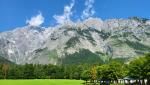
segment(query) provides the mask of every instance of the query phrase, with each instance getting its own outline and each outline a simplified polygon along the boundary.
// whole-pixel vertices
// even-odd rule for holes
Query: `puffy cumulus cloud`
[[[72,9],[75,3],[75,0],[71,0],[73,1],[69,4],[71,5],[67,5],[64,7],[64,11],[63,15],[55,15],[53,16],[54,18],[57,22],[57,23],[62,24],[66,23],[70,21],[71,21],[70,18],[72,15],[73,14]]]
[[[94,1],[95,0],[86,0],[85,3],[85,9],[84,9],[82,14],[81,17],[82,19],[86,19],[94,15],[95,13],[95,11],[93,7]]]
[[[43,17],[41,12],[38,12],[40,13],[35,16],[31,17],[31,19],[30,20],[26,20],[26,23],[30,25],[31,26],[40,26],[43,22],[44,24],[44,17]]]

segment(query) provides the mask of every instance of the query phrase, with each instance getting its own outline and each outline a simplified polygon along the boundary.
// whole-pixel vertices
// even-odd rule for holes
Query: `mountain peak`
[[[27,26],[26,29],[29,30],[35,30],[41,32],[39,31],[44,31],[44,27],[36,26]]]
[[[146,24],[149,20],[145,23],[143,23],[136,21],[132,19],[112,19],[106,20],[104,21],[98,18],[90,18],[83,21],[73,22],[69,22],[65,24],[46,28],[38,26],[27,26],[15,29],[15,30],[7,32],[4,32],[0,34],[0,55],[1,55],[7,59],[18,64],[32,63],[49,64],[49,63],[54,64],[59,63],[61,59],[62,60],[69,59],[73,59],[70,57],[77,58],[77,59],[74,60],[80,60],[78,58],[82,57],[86,58],[86,54],[90,53],[87,57],[93,60],[94,56],[104,62],[108,61],[110,59],[118,58],[125,59],[129,59],[133,58],[137,55],[141,55],[147,52],[149,52],[150,48],[150,43],[149,45],[150,37],[149,39],[150,31],[150,25]]]

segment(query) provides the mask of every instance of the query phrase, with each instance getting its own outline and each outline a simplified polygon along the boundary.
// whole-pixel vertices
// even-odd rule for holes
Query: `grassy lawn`
[[[0,80],[0,85],[83,85],[83,82],[85,81],[79,80],[66,80],[62,79],[58,80],[60,79],[56,80],[51,79],[49,80]]]

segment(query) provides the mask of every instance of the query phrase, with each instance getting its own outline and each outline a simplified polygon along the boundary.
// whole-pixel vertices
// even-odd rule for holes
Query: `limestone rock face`
[[[145,53],[150,52],[150,27],[149,20],[145,21],[142,19],[134,19],[136,18],[128,19],[114,19],[106,20],[104,21],[98,18],[91,18],[82,22],[78,22],[74,23],[73,22],[54,27],[50,27],[46,28],[42,27],[28,26],[17,28],[14,30],[0,33],[0,55],[6,59],[15,63],[18,64],[32,63],[37,64],[57,64],[62,63],[62,60],[64,60],[71,56],[80,52],[83,52],[83,50],[86,50],[86,52],[91,52],[91,54],[95,55],[99,58],[104,62],[109,60],[110,59],[120,58],[129,60],[134,58],[138,55],[141,55]]]

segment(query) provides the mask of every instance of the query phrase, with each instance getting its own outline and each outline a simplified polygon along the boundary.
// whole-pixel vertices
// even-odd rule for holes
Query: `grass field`
[[[62,79],[58,80],[60,79],[56,80],[51,79],[49,80],[0,80],[0,85],[83,85],[83,82],[85,81],[79,80],[64,80]]]

